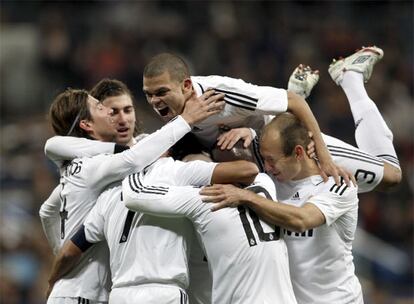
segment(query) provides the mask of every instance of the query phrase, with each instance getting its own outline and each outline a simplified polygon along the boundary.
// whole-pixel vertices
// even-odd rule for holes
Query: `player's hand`
[[[320,172],[320,174],[323,178],[325,182],[328,180],[328,176],[332,176],[334,179],[336,183],[339,187],[342,183],[343,180],[347,186],[351,186],[351,182],[355,185],[356,185],[356,181],[354,176],[349,172],[341,167],[337,165],[331,160],[330,162],[319,162]]]
[[[218,138],[217,146],[222,150],[228,149],[226,150],[228,150],[232,149],[237,142],[241,139],[243,140],[243,147],[245,148],[249,147],[254,138],[252,133],[250,129],[248,128],[236,128],[228,131],[220,135]]]
[[[181,115],[187,122],[189,125],[193,125],[198,122],[200,122],[209,117],[213,115],[217,114],[223,110],[225,105],[224,98],[225,95],[221,93],[217,93],[213,90],[209,88],[204,94],[199,97],[196,96],[195,92],[193,92],[185,104],[183,112]]]
[[[200,192],[203,202],[215,203],[211,210],[212,212],[228,207],[236,207],[240,205],[242,201],[243,197],[243,193],[245,190],[236,187],[232,185],[217,184],[203,188]]]

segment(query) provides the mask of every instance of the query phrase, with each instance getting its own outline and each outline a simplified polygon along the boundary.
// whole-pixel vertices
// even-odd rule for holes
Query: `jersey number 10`
[[[255,212],[249,208],[243,206],[239,206],[238,209],[241,221],[250,247],[258,245],[252,230],[252,228],[247,216],[247,211],[249,211],[250,216],[260,241],[263,242],[275,241],[280,239],[280,227],[274,225],[275,231],[273,232],[267,232],[269,233],[264,232],[261,222],[259,218]],[[248,187],[247,189],[254,192],[258,194],[263,194],[267,199],[272,199],[268,192],[263,187],[259,186]]]

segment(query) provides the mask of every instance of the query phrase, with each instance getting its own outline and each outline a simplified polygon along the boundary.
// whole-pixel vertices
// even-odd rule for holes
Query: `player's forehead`
[[[260,151],[263,157],[267,158],[268,157],[274,159],[278,159],[282,157],[284,155],[282,149],[282,143],[279,132],[275,132],[272,131],[264,133],[260,140]]]
[[[127,94],[124,94],[116,96],[112,96],[105,98],[101,103],[107,107],[113,108],[117,108],[121,109],[122,108],[133,107],[133,102],[131,96]]]
[[[172,80],[169,72],[167,71],[166,71],[161,74],[156,76],[150,77],[144,77],[143,80],[143,91],[145,92],[149,92],[159,90],[163,88],[169,88],[177,84],[177,81]]]
[[[89,105],[94,105],[100,102],[99,101],[99,100],[90,95],[88,95],[88,97],[87,101]]]

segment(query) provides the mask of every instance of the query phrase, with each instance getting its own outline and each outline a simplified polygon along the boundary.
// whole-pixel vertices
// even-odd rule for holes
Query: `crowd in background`
[[[295,2],[260,2],[192,1],[186,2],[164,1],[136,2],[38,2],[2,1],[0,12],[0,107],[1,113],[0,136],[1,140],[0,197],[0,303],[43,303],[48,273],[53,259],[42,230],[38,214],[40,206],[58,182],[58,169],[43,155],[43,146],[47,138],[53,135],[47,121],[48,107],[55,96],[67,87],[89,89],[103,77],[116,78],[126,82],[136,97],[137,115],[144,123],[145,132],[150,132],[162,125],[152,113],[142,93],[142,72],[146,61],[155,54],[165,51],[177,53],[190,63],[194,75],[224,75],[243,79],[248,82],[286,88],[289,75],[300,62],[320,70],[321,79],[308,100],[323,132],[340,138],[354,145],[354,123],[345,96],[330,78],[327,69],[332,58],[349,54],[362,45],[375,44],[384,49],[385,57],[375,68],[367,89],[394,133],[394,141],[403,171],[403,183],[392,193],[368,193],[360,196],[359,227],[369,233],[380,244],[384,244],[404,262],[402,267],[393,267],[377,258],[355,252],[357,273],[362,283],[366,304],[410,303],[413,298],[414,149],[413,56],[413,3],[396,1],[374,2]],[[384,257],[385,262],[396,257]]]

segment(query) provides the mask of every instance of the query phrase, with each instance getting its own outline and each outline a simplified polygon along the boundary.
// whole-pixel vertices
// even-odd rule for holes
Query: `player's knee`
[[[384,166],[384,175],[380,185],[380,190],[387,191],[391,190],[400,184],[402,179],[402,174],[401,169],[393,166],[387,163]]]

